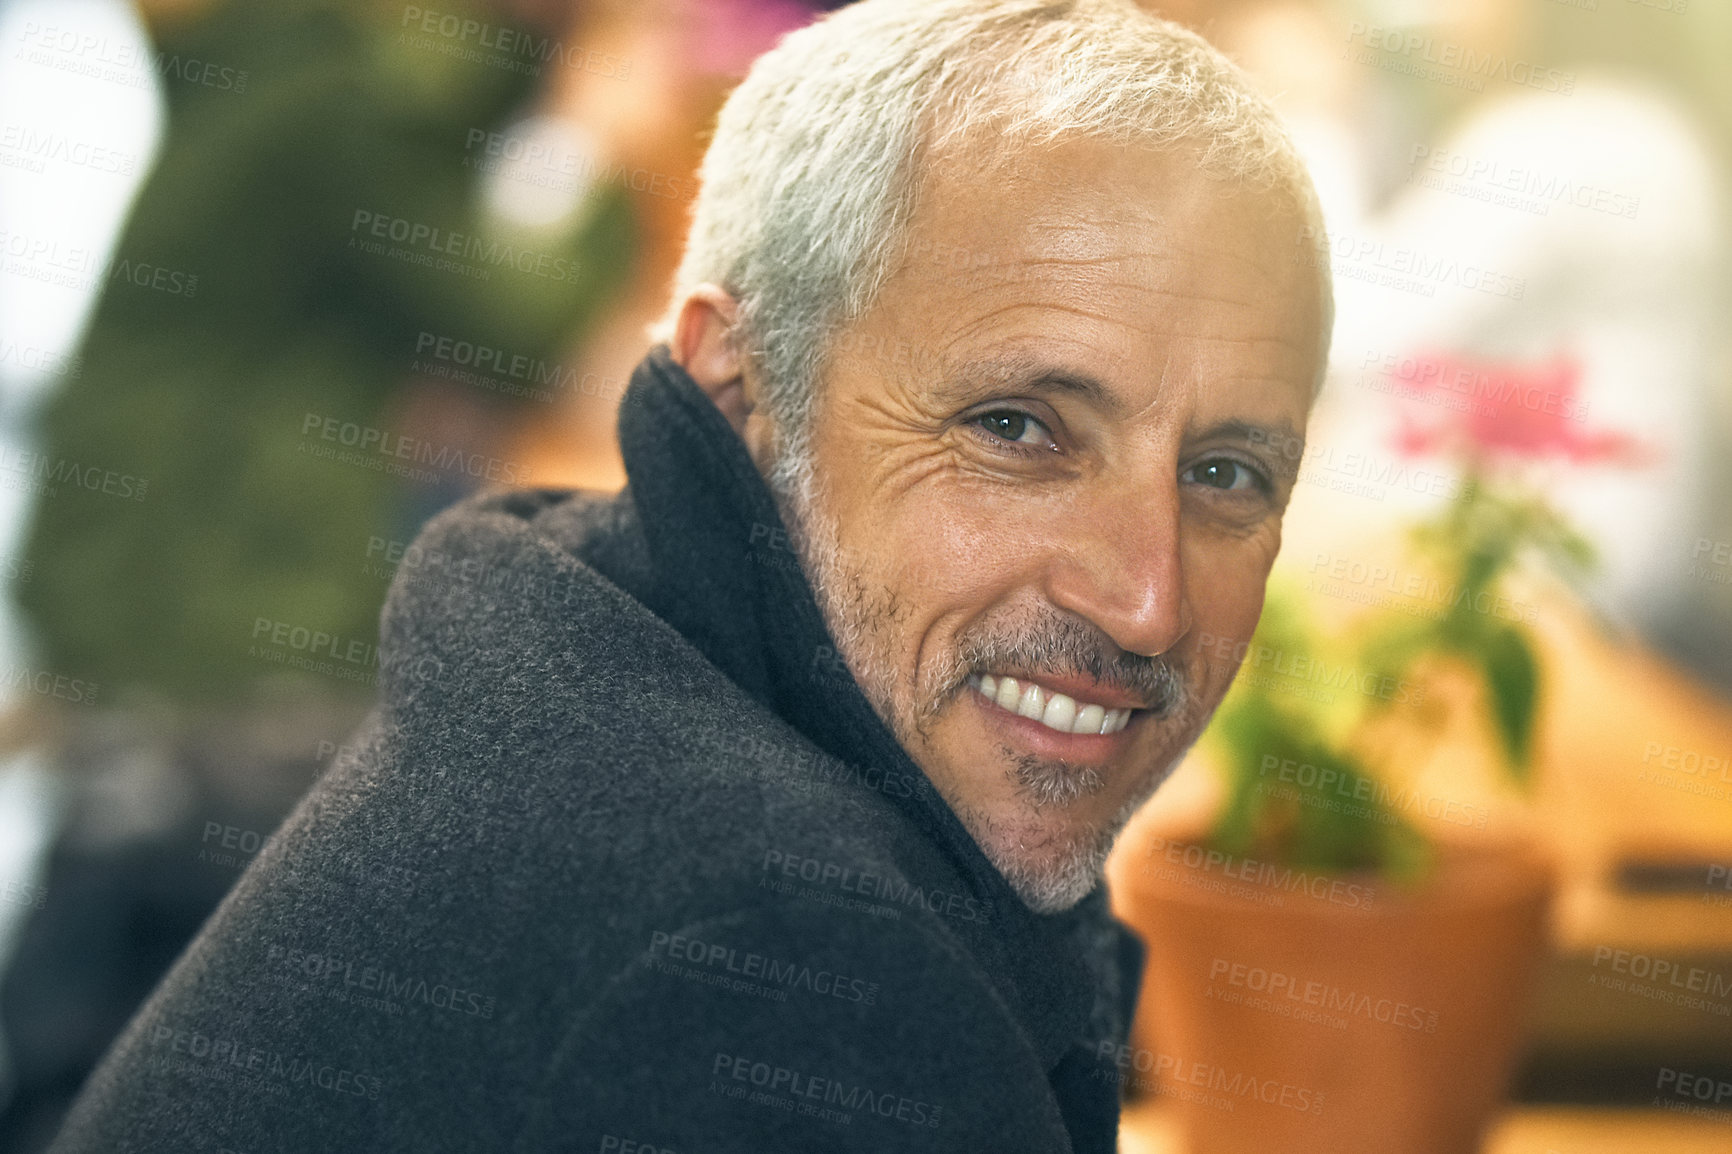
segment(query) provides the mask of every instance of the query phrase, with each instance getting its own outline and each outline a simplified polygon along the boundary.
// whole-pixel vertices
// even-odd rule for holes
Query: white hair
[[[714,283],[738,300],[736,348],[756,370],[763,405],[779,437],[779,458],[770,482],[780,492],[805,490],[810,482],[809,420],[817,384],[835,335],[868,309],[902,253],[920,182],[932,163],[988,137],[999,151],[1081,137],[1161,149],[1193,143],[1203,171],[1285,195],[1312,223],[1318,220],[1312,184],[1274,112],[1233,64],[1196,34],[1143,12],[1129,0],[864,0],[788,36],[758,60],[726,102],[700,171],[701,188],[673,299],[674,310],[698,284]],[[671,334],[671,315],[658,331]]]

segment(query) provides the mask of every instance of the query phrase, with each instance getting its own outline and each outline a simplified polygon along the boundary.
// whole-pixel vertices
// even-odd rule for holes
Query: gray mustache
[[[959,657],[969,672],[1037,676],[1041,673],[1088,677],[1105,686],[1127,693],[1157,716],[1167,717],[1183,709],[1188,697],[1188,682],[1181,664],[1167,655],[1147,656],[1125,652],[1094,626],[1077,617],[1048,608],[1017,629],[967,636],[959,640]]]

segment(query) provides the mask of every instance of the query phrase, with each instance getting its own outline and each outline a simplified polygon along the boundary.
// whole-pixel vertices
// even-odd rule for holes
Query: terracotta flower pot
[[[1151,835],[1116,863],[1113,883],[1120,912],[1146,939],[1149,958],[1131,1046],[1117,1056],[1129,1091],[1157,1088],[1176,1113],[1192,1154],[1297,1154],[1370,1150],[1383,1154],[1470,1154],[1478,1149],[1481,1131],[1502,1097],[1522,1036],[1528,996],[1545,949],[1551,873],[1536,852],[1514,844],[1441,847],[1436,871],[1411,894],[1373,877],[1326,875],[1225,856]]]

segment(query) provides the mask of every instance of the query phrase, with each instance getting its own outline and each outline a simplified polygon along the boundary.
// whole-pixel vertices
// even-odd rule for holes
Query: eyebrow
[[[1040,360],[1016,358],[991,360],[971,363],[959,373],[941,382],[934,391],[944,400],[959,402],[971,396],[991,391],[1009,389],[1033,395],[1067,395],[1077,397],[1110,416],[1122,415],[1126,408],[1125,402],[1095,376],[1059,367]]]
[[[1284,419],[1268,426],[1236,419],[1221,422],[1193,433],[1189,439],[1197,441],[1225,440],[1263,447],[1268,455],[1272,456],[1278,473],[1288,477],[1297,475],[1305,448],[1305,436]]]
[[[940,398],[955,403],[988,391],[1010,389],[1033,395],[1066,395],[1078,397],[1109,416],[1121,416],[1129,406],[1107,385],[1092,375],[1056,366],[1035,358],[1009,358],[974,362],[938,385],[936,391]],[[1304,435],[1285,419],[1267,425],[1233,418],[1185,434],[1188,441],[1223,440],[1265,446],[1295,467],[1305,445]]]
[[[1191,434],[1193,439],[1222,439],[1243,441],[1255,444],[1265,444],[1277,449],[1290,443],[1303,447],[1304,437],[1293,425],[1284,420],[1268,425],[1234,419],[1221,422]]]

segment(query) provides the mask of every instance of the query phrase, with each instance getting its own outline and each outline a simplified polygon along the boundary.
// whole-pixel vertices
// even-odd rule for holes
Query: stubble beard
[[[841,657],[874,710],[917,764],[934,722],[968,690],[967,676],[988,661],[995,647],[990,640],[923,673],[912,692],[898,693],[895,625],[906,613],[892,588],[870,577],[842,544],[839,524],[829,511],[822,487],[810,466],[776,470],[771,485],[821,613]],[[1023,902],[1036,913],[1055,914],[1072,908],[1097,886],[1117,836],[1179,758],[1147,769],[1128,802],[1105,821],[1084,824],[1064,820],[1067,809],[1101,792],[1107,784],[1096,767],[1042,758],[1004,746],[1000,748],[1021,801],[1017,822],[1006,823],[948,790],[927,774],[979,847]],[[1184,685],[1165,664],[1170,723],[1182,726],[1192,701]],[[1040,828],[1053,813],[1062,821],[1062,833]],[[1061,616],[1054,609],[1046,624]]]

